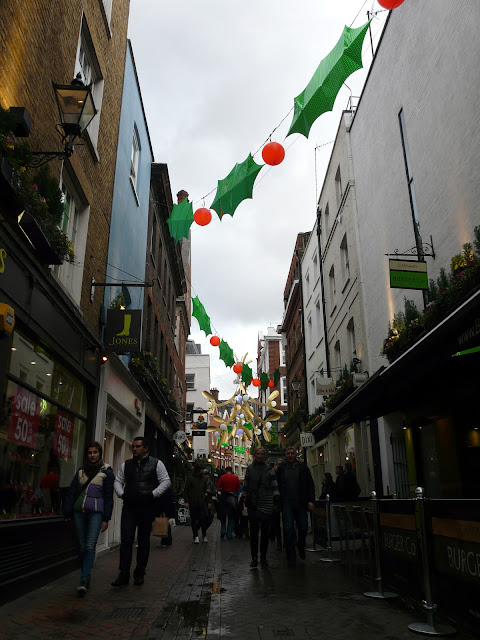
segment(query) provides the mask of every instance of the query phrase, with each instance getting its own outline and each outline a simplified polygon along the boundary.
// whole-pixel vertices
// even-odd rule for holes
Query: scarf
[[[90,481],[100,471],[104,463],[101,457],[97,462],[93,464],[88,461],[88,459],[84,462],[83,469],[84,472]]]

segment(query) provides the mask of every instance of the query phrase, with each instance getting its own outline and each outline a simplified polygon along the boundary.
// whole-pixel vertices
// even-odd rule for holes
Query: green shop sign
[[[390,285],[391,288],[415,289],[420,290],[428,290],[428,282],[427,265],[425,261],[409,260],[401,260],[389,259]]]

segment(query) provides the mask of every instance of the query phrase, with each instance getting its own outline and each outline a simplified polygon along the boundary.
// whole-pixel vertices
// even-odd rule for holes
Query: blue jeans
[[[226,536],[227,539],[232,539],[235,528],[236,521],[234,515],[228,516],[221,516],[221,534]],[[228,524],[226,523],[228,518]]]
[[[296,537],[299,549],[304,550],[308,528],[308,514],[307,510],[294,503],[284,502],[282,510],[282,515],[284,531],[284,541],[288,560],[294,561],[296,557],[295,546]]]
[[[95,557],[95,550],[101,527],[103,518],[103,514],[98,512],[73,512],[73,521],[75,528],[79,546],[79,556],[81,567],[81,580],[90,580],[90,575]]]

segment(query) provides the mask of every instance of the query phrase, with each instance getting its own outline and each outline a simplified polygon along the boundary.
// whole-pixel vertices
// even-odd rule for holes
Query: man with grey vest
[[[143,437],[136,437],[133,441],[133,458],[125,461],[118,472],[114,484],[116,495],[123,500],[121,523],[120,576],[113,582],[111,586],[123,586],[129,583],[132,552],[136,529],[138,528],[136,567],[133,574],[135,585],[142,585],[149,556],[152,525],[156,514],[158,499],[172,486],[167,470],[162,462],[148,453],[148,446]]]

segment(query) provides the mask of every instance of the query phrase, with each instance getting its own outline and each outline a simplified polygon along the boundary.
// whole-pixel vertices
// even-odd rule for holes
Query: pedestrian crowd
[[[308,528],[308,512],[313,510],[315,501],[315,486],[309,467],[298,459],[295,447],[285,448],[285,459],[278,459],[273,466],[266,459],[266,450],[260,445],[254,450],[252,463],[247,467],[243,484],[229,465],[214,484],[202,461],[196,461],[184,487],[184,507],[189,510],[193,544],[208,543],[207,532],[216,514],[221,526],[220,537],[228,541],[234,537],[249,539],[251,560],[250,568],[268,567],[267,552],[270,541],[275,542],[278,551],[285,550],[289,567],[294,567],[298,556],[305,560],[305,545]],[[175,507],[170,478],[163,462],[150,454],[144,437],[135,437],[132,444],[133,456],[123,462],[115,477],[112,468],[102,460],[102,447],[97,441],[87,445],[85,461],[75,474],[64,502],[64,515],[66,519],[72,519],[77,537],[81,572],[77,593],[83,597],[89,589],[97,542],[100,532],[106,531],[113,512],[113,492],[122,500],[121,531],[119,574],[111,586],[120,587],[129,584],[135,539],[137,548],[133,580],[135,586],[143,585],[150,551],[150,539],[154,519],[162,514],[168,521],[168,530],[162,532],[161,545],[168,546],[172,544],[172,527],[175,523]],[[337,481],[325,471],[320,499],[343,500],[355,500],[361,491],[351,465],[348,460],[344,466],[336,466]]]

